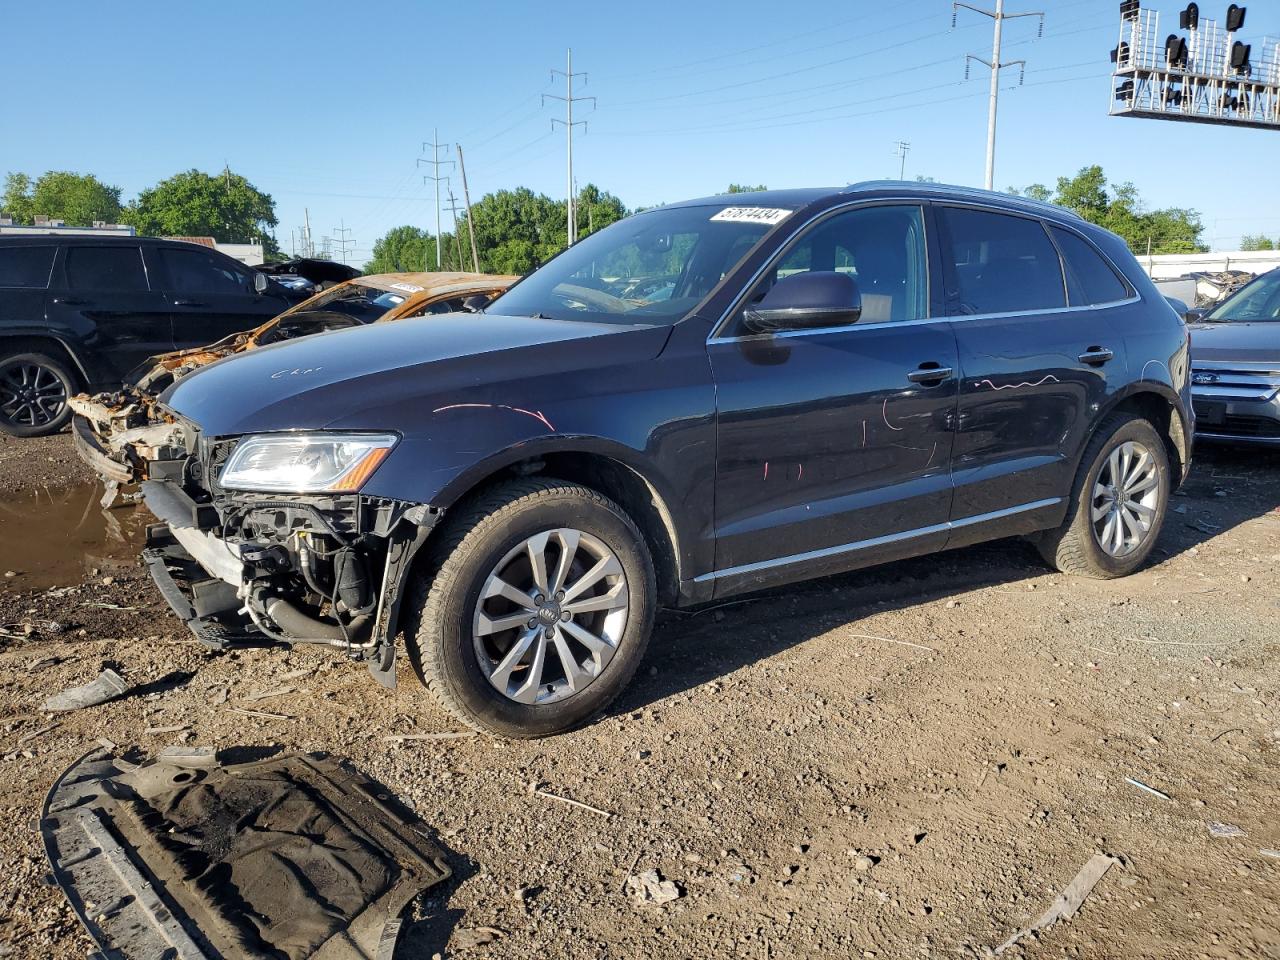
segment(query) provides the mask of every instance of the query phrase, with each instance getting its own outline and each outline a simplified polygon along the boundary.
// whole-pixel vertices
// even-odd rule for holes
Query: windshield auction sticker
[[[771,225],[777,224],[791,214],[791,210],[779,208],[749,207],[726,207],[711,217],[711,221],[728,222],[755,223]]]
[[[424,288],[413,284],[401,282],[390,283],[390,288],[412,293],[421,292]]]

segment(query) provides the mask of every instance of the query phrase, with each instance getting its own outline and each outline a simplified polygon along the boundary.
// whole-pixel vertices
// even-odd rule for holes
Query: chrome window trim
[[[936,197],[926,198],[904,196],[857,200],[831,207],[812,216],[798,228],[794,237],[780,248],[756,271],[716,322],[707,340],[708,344],[827,334],[838,331],[853,331],[864,329],[898,328],[923,324],[1054,315],[1117,308],[1142,302],[1142,298],[1124,272],[1117,267],[1111,258],[1071,224],[1048,216],[1040,217],[1028,212],[1009,210],[977,202]],[[992,213],[1035,219],[1045,225],[1057,226],[1075,234],[1097,252],[1120,277],[1132,293],[1128,298],[1104,303],[996,313],[932,316],[915,320],[888,321],[756,334],[722,335],[730,320],[762,275],[779,261],[795,239],[819,220],[839,212],[849,212],[856,208],[905,203],[973,208]],[[926,263],[930,265],[931,255],[929,249],[926,223]],[[926,296],[926,303],[931,304],[931,287]],[[927,283],[932,284],[932,270]]]
[[[703,583],[726,577],[744,574],[857,552],[878,546],[915,539],[932,534],[970,526],[1060,504],[1064,498],[1058,497],[1044,499],[978,515],[869,539],[741,565],[714,571],[694,577],[694,583]]]
[[[1034,316],[1038,317],[1087,311],[1108,310],[1141,302],[1141,296],[1135,295],[1127,299],[1102,305],[1087,305],[1039,310],[934,317],[905,321],[887,321],[864,324],[857,323],[828,327],[783,331],[771,334],[767,333],[711,338],[708,343],[731,343],[740,341],[826,334],[839,331],[851,332],[868,329],[899,328],[932,324],[997,319],[1011,319]]]

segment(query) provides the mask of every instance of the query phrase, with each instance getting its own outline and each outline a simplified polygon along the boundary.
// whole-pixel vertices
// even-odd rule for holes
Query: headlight
[[[219,483],[223,488],[246,491],[297,493],[356,492],[364,484],[397,442],[397,436],[385,434],[369,435],[312,433],[250,436],[239,443],[221,472]]]

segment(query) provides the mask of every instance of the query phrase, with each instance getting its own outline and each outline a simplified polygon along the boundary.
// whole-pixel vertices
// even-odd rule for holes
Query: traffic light
[[[1231,69],[1241,72],[1247,72],[1250,68],[1250,63],[1251,45],[1237,41],[1233,43],[1230,58]]]
[[[1188,60],[1188,44],[1186,39],[1172,34],[1167,38],[1165,47],[1167,62],[1171,67],[1186,67]]]
[[[1120,4],[1121,21],[1135,21],[1139,18],[1140,8],[1140,0],[1123,0]]]
[[[1128,63],[1129,59],[1129,43],[1121,41],[1118,46],[1111,51],[1111,62],[1118,64],[1122,62]]]
[[[1179,20],[1181,29],[1186,30],[1195,30],[1198,28],[1199,10],[1198,5],[1193,2],[1188,5],[1180,14]]]
[[[1228,8],[1226,18],[1226,30],[1229,32],[1234,32],[1243,28],[1245,20],[1246,8],[1232,3]]]

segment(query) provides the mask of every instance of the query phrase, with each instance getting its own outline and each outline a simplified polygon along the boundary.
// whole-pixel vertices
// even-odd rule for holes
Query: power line
[[[439,151],[442,146],[447,153],[449,148],[448,144],[441,144],[438,140],[438,129],[433,132],[433,141],[429,143],[424,142],[422,148],[424,153],[429,146],[432,150],[431,159],[419,158],[416,163],[420,166],[425,164],[433,167],[433,175],[424,176],[424,182],[433,181],[435,189],[435,220],[436,224],[435,239],[436,267],[438,271],[441,267],[441,221],[440,186],[441,180],[448,180],[448,176],[440,176],[439,169],[442,165],[452,166],[454,162],[450,160],[440,161],[439,156]]]
[[[552,70],[552,76],[560,75],[564,77],[566,82],[566,95],[562,97],[550,94],[542,94],[543,101],[549,98],[564,101],[566,109],[566,119],[561,121],[553,117],[551,121],[553,130],[556,123],[562,123],[566,130],[567,164],[567,245],[572,246],[576,239],[575,194],[575,182],[573,172],[573,131],[575,126],[582,126],[585,130],[587,121],[573,121],[573,106],[575,102],[591,101],[594,109],[596,99],[594,96],[582,97],[575,97],[573,91],[574,78],[580,76],[586,78],[587,73],[574,73],[572,66],[572,51],[571,48],[567,50],[566,71]]]
[[[993,48],[990,62],[972,54],[966,55],[966,80],[970,61],[976,61],[987,66],[991,73],[990,85],[985,185],[988,190],[994,189],[994,159],[1000,70],[1020,64],[1025,75],[1026,60],[1001,62],[1001,45],[1003,24],[1004,20],[1033,16],[1040,17],[1039,35],[1043,34],[1044,12],[1004,13],[1004,0],[996,0],[995,10],[991,11],[960,2],[953,2],[953,28],[957,10],[963,8],[991,18],[994,24]]]

